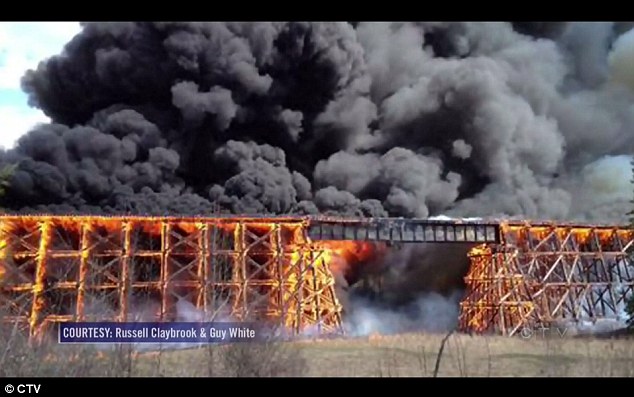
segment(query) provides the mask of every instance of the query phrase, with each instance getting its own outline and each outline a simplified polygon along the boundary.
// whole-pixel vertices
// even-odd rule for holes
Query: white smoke
[[[634,29],[633,28],[616,39],[612,51],[608,56],[611,71],[611,75],[614,80],[629,87],[634,90]]]
[[[384,335],[397,333],[422,331],[429,332],[444,332],[454,329],[457,325],[459,313],[459,303],[463,295],[461,291],[455,291],[449,296],[444,296],[434,292],[420,295],[414,302],[398,309],[383,307],[369,301],[361,299],[355,300],[351,303],[351,314],[345,319],[344,327],[347,333],[352,336],[364,336],[372,334],[380,334]]]
[[[445,215],[436,215],[438,216],[433,216],[428,218],[429,220],[436,221],[459,221],[470,222],[481,221],[484,219],[480,217],[452,217]]]
[[[576,199],[571,201],[571,210],[580,214],[585,214],[585,218],[590,221],[601,223],[613,222],[615,220],[627,221],[627,215],[631,208],[632,192],[632,157],[624,154],[619,156],[605,156],[585,166],[578,177],[572,178],[567,182],[569,190]]]

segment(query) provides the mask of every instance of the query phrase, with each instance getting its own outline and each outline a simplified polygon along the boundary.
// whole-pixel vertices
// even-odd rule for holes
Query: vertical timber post
[[[171,314],[170,311],[172,308],[170,304],[169,277],[169,252],[170,248],[169,239],[169,234],[170,230],[168,221],[164,220],[161,223],[160,236],[161,240],[160,257],[161,277],[160,275],[161,287],[161,309],[160,318],[162,322],[169,319]]]
[[[80,249],[80,257],[79,272],[77,288],[76,317],[76,321],[84,321],[85,317],[85,295],[88,270],[88,260],[90,256],[90,244],[89,237],[91,229],[91,224],[86,221],[81,224]]]
[[[41,325],[40,320],[43,311],[46,304],[46,300],[44,295],[46,286],[46,263],[51,235],[51,231],[52,225],[50,219],[44,218],[39,221],[40,233],[40,238],[36,264],[35,278],[33,288],[32,304],[30,318],[30,332],[31,336],[35,336],[39,333]]]
[[[323,261],[323,259],[318,259],[318,263],[312,262],[312,281],[313,285],[312,292],[312,298],[314,301],[310,303],[313,305],[313,309],[317,326],[317,330],[320,335],[322,331],[321,302],[321,293],[324,292],[325,286],[320,285],[321,277],[318,277],[317,272],[322,270],[320,266],[326,266]],[[320,290],[323,286],[324,288]]]
[[[239,318],[243,320],[248,317],[247,296],[246,262],[245,257],[247,255],[245,245],[245,235],[243,222],[236,222],[234,232],[234,258],[233,275],[232,279],[233,283],[237,288],[234,295],[233,310],[234,313],[238,313]]]
[[[208,246],[209,242],[208,235],[208,222],[198,224],[198,237],[197,244],[198,248],[197,267],[198,291],[197,303],[196,304],[199,309],[201,309],[206,317],[209,311],[208,302],[207,300],[209,283],[208,280],[207,264]]]
[[[279,320],[282,325],[282,332],[286,332],[287,322],[287,312],[285,300],[286,293],[285,288],[286,286],[284,274],[284,264],[283,264],[285,256],[284,248],[282,240],[282,224],[276,224],[273,236],[272,235],[274,251],[277,256],[275,259],[275,268],[277,289],[276,294],[278,312]]]
[[[131,283],[130,274],[130,264],[132,252],[131,241],[131,235],[132,225],[130,221],[122,221],[121,229],[123,240],[123,247],[121,261],[121,267],[119,285],[119,300],[120,310],[119,321],[123,322],[127,320],[129,312],[128,304],[129,302],[129,291]]]
[[[297,325],[297,331],[299,332],[304,326],[304,316],[305,318],[304,309],[305,300],[304,285],[304,278],[306,262],[306,256],[304,252],[300,256],[298,262],[296,266],[297,282],[296,280],[297,292],[296,296],[297,302],[297,319],[296,317]],[[314,259],[314,254],[312,249],[309,251],[311,263]]]
[[[492,250],[490,260],[491,262],[488,271],[491,274],[484,277],[495,277],[494,298],[498,303],[498,324],[501,330],[502,334],[507,335],[507,317],[511,319],[514,311],[515,313],[519,310],[519,302],[516,301],[511,303],[512,307],[507,307],[504,302],[509,298],[505,298],[507,292],[511,287],[512,278],[508,277],[505,261],[499,257],[496,251]]]
[[[216,297],[219,291],[224,294],[223,288],[219,285],[219,281],[217,276],[220,270],[222,262],[219,260],[218,251],[218,224],[214,223],[212,224],[213,230],[211,240],[211,246],[209,249],[209,254],[208,265],[206,269],[206,276],[207,280],[210,284],[211,291],[211,311],[214,317],[212,320],[214,320],[220,309],[217,306],[217,301]],[[209,223],[207,223],[207,235],[206,239],[208,240],[209,236]],[[209,242],[207,242],[207,247],[209,247]]]

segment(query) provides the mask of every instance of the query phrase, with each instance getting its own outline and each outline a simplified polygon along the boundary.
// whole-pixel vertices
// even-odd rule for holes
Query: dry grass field
[[[455,334],[448,337],[436,373],[435,368],[443,335],[416,334],[291,342],[245,343],[223,346],[211,346],[195,349],[156,352],[136,353],[126,346],[107,352],[97,352],[89,346],[64,346],[54,345],[31,347],[22,339],[12,334],[10,344],[6,334],[0,346],[0,376],[165,376],[316,376],[338,377],[343,376],[393,377],[414,376],[459,376],[463,377],[522,376],[634,376],[634,339],[563,338],[535,336],[529,339],[494,336],[490,337]]]

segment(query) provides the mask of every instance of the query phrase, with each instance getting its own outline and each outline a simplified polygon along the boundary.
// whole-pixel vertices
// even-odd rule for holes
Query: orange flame
[[[321,241],[316,244],[323,253],[324,261],[332,272],[341,274],[346,271],[348,267],[368,261],[382,254],[385,250],[385,246],[375,243],[360,241]]]
[[[1,283],[6,273],[6,271],[4,263],[8,256],[8,242],[6,238],[0,238],[0,281]]]

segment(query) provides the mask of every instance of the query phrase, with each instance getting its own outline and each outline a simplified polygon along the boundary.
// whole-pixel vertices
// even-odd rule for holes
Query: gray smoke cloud
[[[54,122],[36,127],[20,139],[15,148],[0,153],[0,163],[17,165],[2,205],[16,211],[202,214],[218,210],[245,213],[337,213],[346,215],[423,217],[442,213],[457,216],[498,216],[615,221],[624,220],[628,209],[622,199],[598,192],[593,171],[612,172],[611,183],[621,192],[630,181],[624,158],[634,151],[634,95],[630,63],[634,49],[631,23],[472,22],[362,23],[86,23],[59,55],[43,61],[21,81],[32,105],[41,108]]]
[[[357,276],[366,277],[373,274],[381,274],[382,279],[380,291],[369,292],[362,284],[342,285],[339,296],[345,296],[344,307],[346,313],[345,326],[352,335],[367,335],[373,333],[388,334],[413,331],[444,332],[454,329],[458,325],[459,305],[464,295],[464,277],[470,265],[466,254],[472,245],[468,244],[405,244],[400,247],[390,249],[386,255],[373,262],[358,267],[360,271]]]

